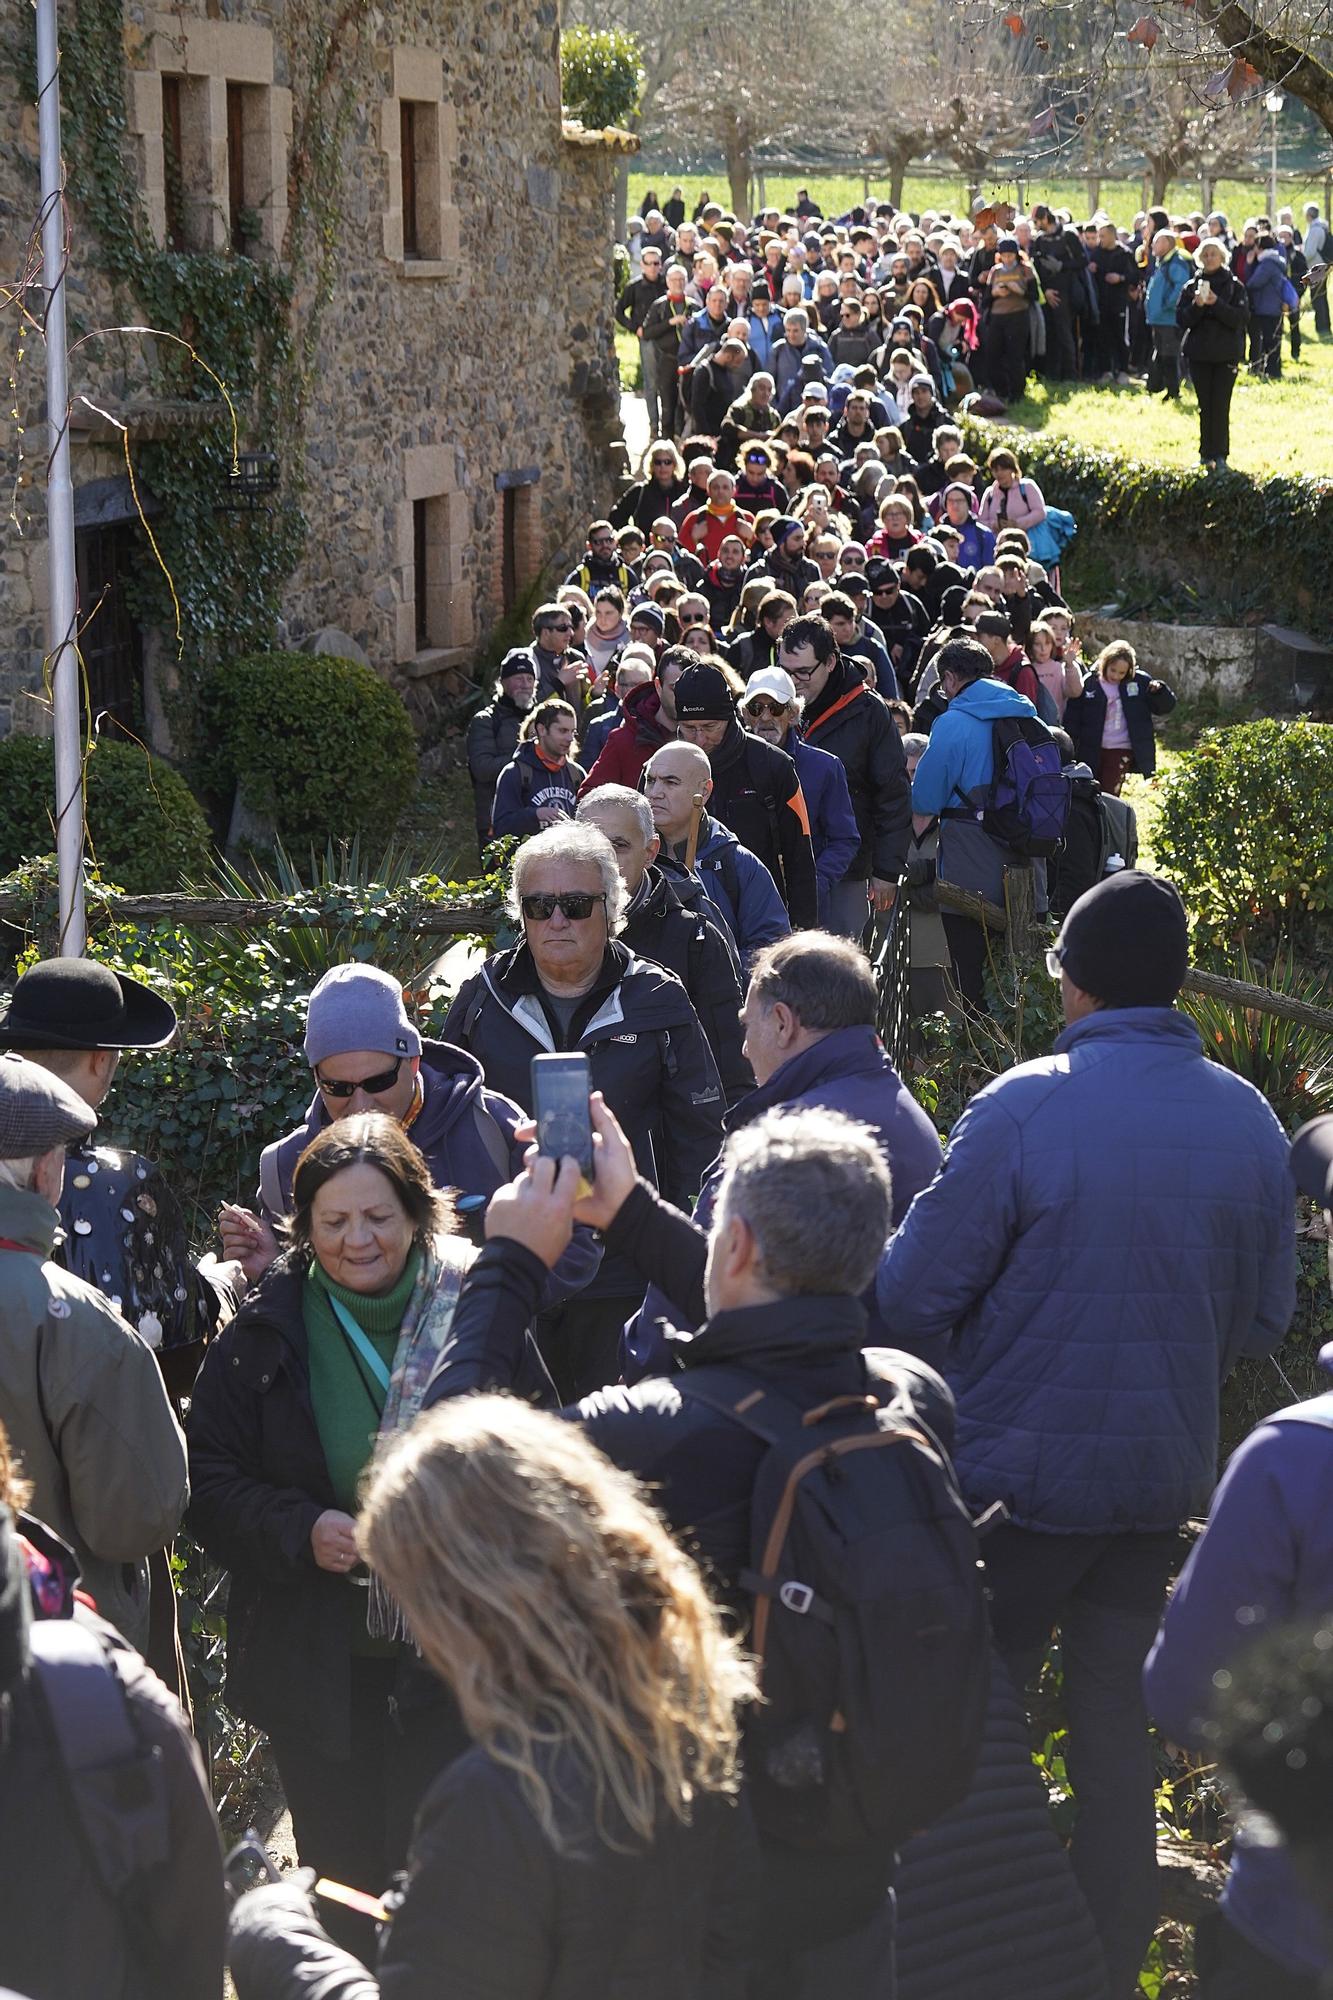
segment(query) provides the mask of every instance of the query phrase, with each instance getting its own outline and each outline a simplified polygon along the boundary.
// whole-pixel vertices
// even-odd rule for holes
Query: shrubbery
[[[369,667],[334,658],[275,652],[236,659],[217,671],[203,693],[204,739],[210,744],[209,785],[224,799],[238,783],[249,806],[272,821],[277,836],[289,850],[323,849],[330,839],[387,838],[412,794],[418,769],[415,735],[401,696]]]
[[[178,772],[134,744],[101,739],[88,756],[86,786],[88,846],[104,873],[118,882],[127,893],[169,893],[208,868],[213,853],[207,819]],[[54,751],[50,740],[13,734],[0,742],[0,875],[9,873],[25,858],[54,853]]]
[[[598,30],[585,26],[573,26],[561,33],[560,52],[563,108],[591,131],[625,124],[637,108],[642,81],[639,40],[631,32],[615,29]]]
[[[1179,888],[1201,941],[1227,945],[1248,939],[1294,934],[1333,909],[1333,726],[1301,720],[1268,719],[1206,730],[1197,747],[1185,753],[1161,786],[1162,804],[1155,839],[1158,862]]]
[[[965,418],[962,423],[968,449],[984,464],[989,451],[1002,444],[1016,450],[1025,473],[1039,484],[1047,501],[1076,515],[1081,532],[1069,559],[1072,570],[1097,553],[1153,567],[1163,563],[1191,576],[1212,578],[1219,623],[1238,608],[1259,606],[1271,617],[1288,617],[1312,632],[1333,632],[1333,600],[1323,586],[1328,550],[1333,544],[1333,480],[1311,476],[1258,478],[1234,470],[1211,474],[1203,466],[1175,467],[1128,459],[1061,438]]]

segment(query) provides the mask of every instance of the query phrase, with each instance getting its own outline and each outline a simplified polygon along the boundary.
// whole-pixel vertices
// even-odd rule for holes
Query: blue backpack
[[[1071,804],[1071,784],[1061,765],[1060,750],[1046,725],[1034,716],[1008,716],[992,722],[993,776],[986,803],[979,814],[984,830],[999,843],[1023,856],[1044,857],[1054,854],[1064,837]]]

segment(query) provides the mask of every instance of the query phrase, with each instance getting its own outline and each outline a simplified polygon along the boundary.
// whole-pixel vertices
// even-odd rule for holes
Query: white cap
[[[756,672],[748,681],[739,705],[744,709],[756,696],[765,695],[787,707],[795,703],[797,697],[793,680],[786,671],[776,666],[769,666]]]

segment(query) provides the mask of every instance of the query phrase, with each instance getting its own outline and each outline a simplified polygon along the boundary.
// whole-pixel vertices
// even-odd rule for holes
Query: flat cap
[[[87,1138],[97,1126],[97,1116],[63,1080],[14,1052],[0,1056],[0,1160],[35,1158],[58,1146]]]

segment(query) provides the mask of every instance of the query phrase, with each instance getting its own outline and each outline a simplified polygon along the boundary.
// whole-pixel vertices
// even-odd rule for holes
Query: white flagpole
[[[84,813],[80,719],[80,671],[77,651],[75,539],[68,419],[69,406],[65,306],[65,230],[63,204],[56,0],[36,0],[36,20],[43,275],[46,293],[45,336],[49,461],[47,483],[49,582],[49,641],[52,663],[60,956],[83,956],[86,930],[83,884]]]

